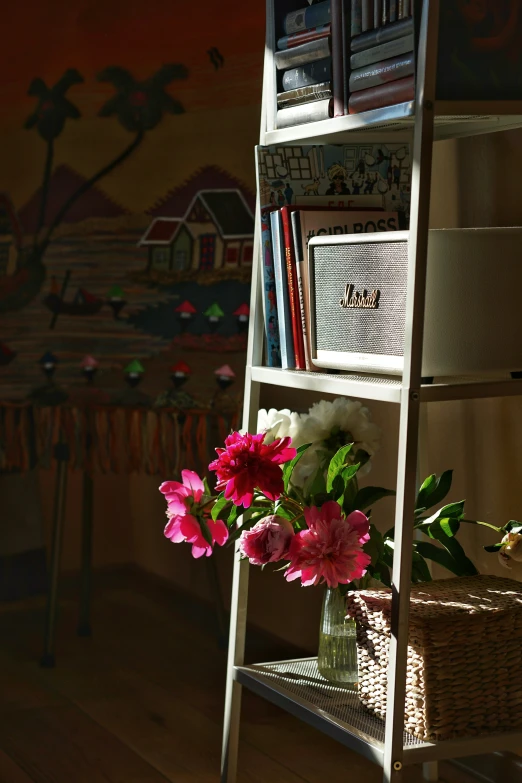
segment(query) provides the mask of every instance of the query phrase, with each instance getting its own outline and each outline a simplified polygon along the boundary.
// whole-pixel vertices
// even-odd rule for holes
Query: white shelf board
[[[355,692],[332,685],[321,676],[318,670],[316,657],[286,661],[235,667],[235,679],[254,692],[378,764],[383,765],[385,727],[384,722],[367,711],[360,702]],[[501,751],[519,751],[522,746],[522,732],[507,732],[433,743],[422,741],[404,731],[403,764],[414,764]]]
[[[383,377],[378,377],[354,375],[341,375],[291,370],[254,366],[251,370],[252,381],[291,388],[371,400],[400,403],[401,391],[401,379],[391,379]]]
[[[255,366],[251,368],[251,381],[295,389],[387,402],[400,404],[402,387],[400,378],[351,374],[331,374]],[[522,396],[522,379],[490,380],[461,379],[447,383],[425,384],[420,388],[420,402],[437,402],[517,396]]]
[[[281,144],[305,143],[309,144],[342,143],[344,135],[363,132],[367,134],[406,130],[414,127],[415,102],[411,101],[365,112],[266,132],[263,144],[269,146]],[[435,138],[441,140],[498,131],[516,127],[522,127],[522,101],[494,102],[461,102],[445,101],[436,103],[435,114]]]

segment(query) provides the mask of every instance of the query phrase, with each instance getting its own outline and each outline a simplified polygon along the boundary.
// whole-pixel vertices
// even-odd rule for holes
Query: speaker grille
[[[321,351],[374,354],[389,356],[403,356],[407,273],[407,241],[384,241],[383,242],[351,243],[336,245],[318,245],[313,247],[313,271],[315,290],[315,308],[316,324],[316,350]],[[370,294],[375,288],[380,291],[378,309],[354,309],[340,307],[340,300],[344,294],[346,285],[353,285],[355,291],[361,293],[365,290]]]

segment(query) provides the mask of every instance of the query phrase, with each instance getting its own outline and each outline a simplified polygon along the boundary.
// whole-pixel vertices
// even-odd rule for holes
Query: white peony
[[[264,443],[271,444],[276,438],[288,437],[291,421],[292,413],[289,409],[277,410],[273,408],[269,410],[260,409],[258,413],[257,433],[266,432]]]
[[[332,402],[323,400],[313,405],[308,414],[303,414],[292,418],[289,433],[292,438],[292,446],[298,447],[306,443],[312,444],[294,470],[291,483],[302,488],[309,478],[314,475],[319,465],[320,451],[334,452],[340,447],[350,442],[354,443],[352,459],[358,450],[364,450],[372,457],[380,446],[381,429],[371,421],[369,410],[358,401],[354,401],[348,398],[337,398]],[[359,470],[359,475],[365,475],[370,469],[370,461]]]
[[[507,533],[502,540],[502,547],[498,552],[499,561],[505,568],[511,568],[510,561],[522,562],[522,533]]]

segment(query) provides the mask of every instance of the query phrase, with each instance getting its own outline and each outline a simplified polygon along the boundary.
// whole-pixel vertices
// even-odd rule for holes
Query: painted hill
[[[182,184],[172,189],[149,210],[149,214],[155,216],[180,217],[184,215],[192,199],[200,190],[213,189],[228,189],[232,188],[240,190],[253,213],[255,206],[255,196],[253,191],[243,182],[217,166],[211,165],[197,170],[192,176]]]
[[[64,223],[77,223],[90,218],[109,218],[120,217],[129,213],[129,211],[114,201],[97,186],[91,188],[74,203],[64,217]],[[46,220],[48,226],[67,198],[86,182],[85,178],[66,165],[60,165],[53,172],[50,183]],[[41,191],[41,186],[19,212],[19,217],[25,232],[31,234],[36,230],[40,207]]]

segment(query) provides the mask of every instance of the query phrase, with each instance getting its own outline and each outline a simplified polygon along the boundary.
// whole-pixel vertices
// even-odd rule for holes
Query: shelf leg
[[[57,467],[53,513],[53,532],[50,567],[50,582],[47,600],[44,643],[44,652],[40,660],[40,666],[47,668],[55,667],[54,641],[58,594],[58,586],[64,524],[65,518],[67,491],[67,475],[69,456],[69,446],[61,441],[54,447],[54,455],[57,463]]]
[[[92,633],[90,621],[90,609],[92,578],[92,549],[93,527],[93,480],[92,475],[84,469],[83,480],[82,534],[81,566],[80,608],[79,615],[78,635],[82,637],[90,637]]]
[[[411,203],[408,248],[408,283],[405,325],[404,366],[402,382],[395,517],[395,544],[393,558],[391,619],[383,777],[383,783],[404,783],[403,757],[408,638],[414,514],[417,484],[416,477],[419,448],[420,389],[422,374],[422,359],[432,160],[434,132],[434,115],[439,17],[439,0],[414,0],[415,39],[418,44],[416,64],[415,126],[413,141]]]
[[[423,781],[427,781],[429,783],[436,783],[439,779],[438,762],[427,762],[422,765],[422,769]]]

